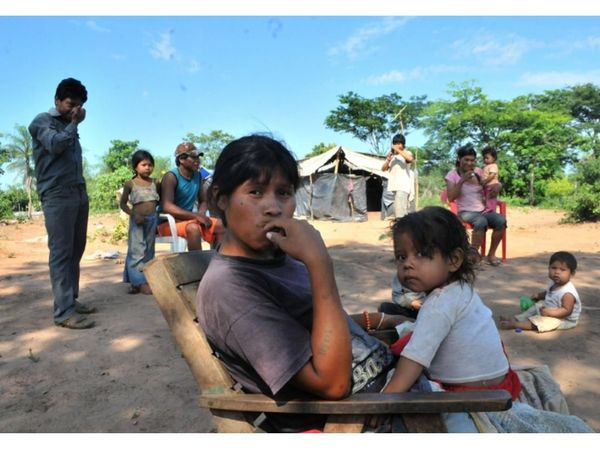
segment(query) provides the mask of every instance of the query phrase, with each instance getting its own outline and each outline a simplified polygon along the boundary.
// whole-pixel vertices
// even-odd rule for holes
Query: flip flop
[[[499,266],[503,265],[502,264],[501,260],[497,259],[492,260],[486,259],[486,263],[490,265],[495,267]]]

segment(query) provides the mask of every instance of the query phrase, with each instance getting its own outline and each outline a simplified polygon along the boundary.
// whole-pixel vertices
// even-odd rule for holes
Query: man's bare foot
[[[517,322],[514,318],[505,316],[500,316],[499,321],[499,327],[502,329],[513,329],[517,328]]]

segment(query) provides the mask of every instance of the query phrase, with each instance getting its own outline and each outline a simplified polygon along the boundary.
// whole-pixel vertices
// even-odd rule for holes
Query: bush
[[[551,179],[546,185],[544,196],[544,198],[540,203],[540,207],[552,208],[569,209],[569,206],[572,200],[575,187],[572,181],[566,177]]]
[[[12,185],[6,191],[0,191],[0,218],[14,218],[14,212],[28,211],[28,202],[29,202],[27,193],[24,188]],[[35,189],[32,192],[32,201],[34,210],[39,210],[42,208]]]
[[[10,200],[5,196],[4,192],[0,191],[0,219],[11,219],[14,217],[13,214],[12,206]]]
[[[565,220],[575,222],[592,221],[596,221],[600,220],[600,160],[595,157],[589,157],[581,162],[576,167],[575,181],[577,186],[572,200],[568,206],[569,214]]]
[[[119,216],[115,227],[110,238],[110,243],[115,244],[128,239],[128,223],[129,223],[128,219]]]
[[[123,166],[110,173],[100,173],[88,181],[88,193],[90,204],[90,210],[93,212],[102,212],[113,211],[118,208],[118,204],[116,195],[116,191],[121,188],[124,182],[132,178],[132,172],[127,166]]]

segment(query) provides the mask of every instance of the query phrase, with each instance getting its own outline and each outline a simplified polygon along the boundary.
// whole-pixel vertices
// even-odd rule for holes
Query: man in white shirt
[[[411,175],[410,165],[414,159],[413,154],[409,151],[405,149],[405,138],[403,134],[396,134],[392,140],[392,148],[385,161],[382,167],[383,171],[390,171],[388,182],[387,190],[394,193],[394,214],[397,219],[409,213],[409,198],[413,188],[413,178]]]

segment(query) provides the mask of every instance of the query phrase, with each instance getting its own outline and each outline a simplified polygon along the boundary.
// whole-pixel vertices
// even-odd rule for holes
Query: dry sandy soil
[[[99,252],[119,251],[122,256],[126,253],[126,243],[110,244],[107,239],[115,225],[117,215],[93,216],[89,224],[89,240],[81,271],[81,300],[99,308],[96,327],[90,330],[67,330],[53,325],[51,288],[48,280],[47,251],[43,218],[24,224],[0,225],[0,432],[208,432],[212,430],[211,415],[195,405],[196,386],[188,367],[176,347],[165,322],[152,296],[128,295],[126,285],[121,282],[123,265],[112,259],[95,259]],[[501,334],[514,364],[547,364],[561,387],[572,413],[581,417],[596,431],[600,431],[600,300],[598,285],[600,277],[600,224],[560,225],[561,212],[511,208],[509,212],[508,263],[498,268],[487,267],[478,274],[477,289],[496,317],[517,312],[519,297],[543,289],[546,283],[548,257],[552,252],[563,249],[574,252],[580,263],[575,282],[585,307],[578,328],[543,335],[502,330]],[[345,307],[351,313],[371,309],[390,297],[390,285],[394,269],[391,242],[387,233],[387,225],[374,213],[366,223],[314,222],[327,242],[335,262],[336,275]],[[167,251],[165,247],[159,246],[159,253]]]

